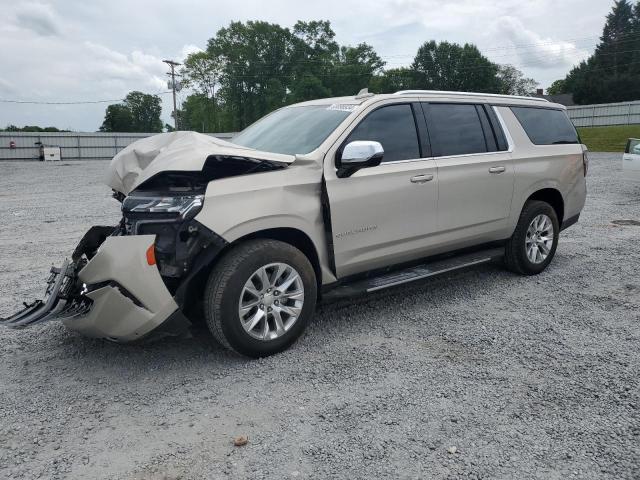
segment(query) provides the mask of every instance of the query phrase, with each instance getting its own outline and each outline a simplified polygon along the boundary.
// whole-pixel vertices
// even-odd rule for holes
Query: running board
[[[339,285],[324,294],[322,299],[332,300],[362,294],[369,293],[407,283],[474,266],[502,259],[505,252],[504,248],[493,248],[459,255],[432,261],[389,273],[384,273],[378,276],[368,278],[351,283]]]

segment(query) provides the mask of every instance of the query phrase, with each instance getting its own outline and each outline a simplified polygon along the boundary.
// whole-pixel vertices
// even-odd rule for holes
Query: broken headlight
[[[183,219],[188,219],[192,218],[201,210],[203,203],[204,195],[180,195],[172,196],[137,195],[133,194],[126,197],[122,204],[122,209],[124,213],[148,213],[175,214]]]

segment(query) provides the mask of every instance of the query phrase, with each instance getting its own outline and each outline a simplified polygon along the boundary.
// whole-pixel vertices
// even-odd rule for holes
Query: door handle
[[[489,173],[494,174],[499,174],[505,172],[506,168],[503,166],[497,166],[489,168]]]
[[[433,180],[434,176],[433,174],[424,174],[420,175],[417,175],[413,177],[409,180],[413,183],[425,183],[430,181]]]

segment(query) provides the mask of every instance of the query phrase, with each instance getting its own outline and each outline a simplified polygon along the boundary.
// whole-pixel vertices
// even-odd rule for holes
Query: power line
[[[38,101],[22,100],[0,99],[0,103],[26,104],[47,105],[73,105],[90,104],[111,103],[115,103],[125,101],[125,98],[121,98],[119,99],[102,100],[86,101]],[[164,91],[151,94],[154,95],[163,95],[171,93],[171,91]]]
[[[4,99],[0,99],[0,103],[43,105],[75,105],[109,103],[115,103],[125,101],[124,97],[118,99],[75,101],[39,101]],[[275,74],[272,70],[251,74],[243,74],[225,75],[230,79],[243,79],[267,77],[274,78],[295,78],[299,75],[287,74]],[[317,73],[313,75],[317,77],[330,78],[364,76],[372,76],[372,72],[335,72],[326,74]],[[457,73],[489,68],[493,68],[493,65],[477,65],[475,66],[466,66],[456,69]],[[535,67],[544,65],[548,62],[541,60],[523,63],[513,65],[519,68]],[[633,49],[616,52],[606,53],[601,53],[600,56],[615,55],[640,52],[640,49]],[[563,56],[570,57],[563,52],[548,52],[546,56],[555,57]],[[306,61],[302,60],[297,62],[288,62],[298,64],[311,63],[321,63],[324,61],[318,60],[310,60]],[[346,67],[353,65],[361,65],[354,62],[349,62],[335,65],[337,68]],[[173,90],[154,93],[153,95],[164,95],[173,93]],[[446,67],[457,64],[454,60],[440,65]],[[639,62],[617,64],[623,66],[639,63]],[[607,70],[615,67],[606,67],[604,68],[595,68],[598,70]],[[579,60],[581,56],[571,56],[572,60]],[[640,36],[640,34],[629,34],[624,37]],[[259,66],[274,65],[269,63],[263,63]],[[177,121],[176,109],[174,106],[174,115]],[[288,63],[284,62],[276,65],[285,65]],[[633,40],[624,40],[620,43],[632,41]],[[175,76],[171,84],[175,85]]]

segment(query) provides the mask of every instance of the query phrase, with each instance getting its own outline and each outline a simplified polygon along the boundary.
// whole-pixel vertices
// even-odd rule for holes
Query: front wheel
[[[245,355],[252,357],[263,357],[286,350],[302,334],[314,312],[317,293],[316,279],[312,265],[301,251],[286,243],[273,240],[250,240],[235,247],[225,255],[211,273],[205,292],[205,316],[209,327],[215,339],[224,346]]]
[[[551,205],[542,201],[529,201],[525,205],[514,233],[506,245],[505,258],[505,263],[510,270],[525,275],[534,275],[543,271],[553,259],[557,246],[559,235],[559,222],[555,211]]]

